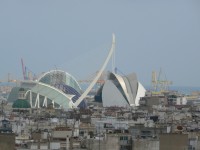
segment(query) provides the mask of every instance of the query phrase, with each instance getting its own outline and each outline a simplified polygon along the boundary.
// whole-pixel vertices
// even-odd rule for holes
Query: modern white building
[[[134,106],[138,106],[140,98],[145,96],[146,89],[145,91],[145,89],[142,85],[137,79],[136,74],[134,73],[131,74],[126,76],[122,76],[118,74],[113,73],[109,73],[108,75],[108,79],[103,86],[102,91],[102,102],[104,107],[116,106],[121,107]]]
[[[31,108],[35,108],[46,107],[52,103],[54,108],[58,108],[69,109],[70,107],[69,105],[70,101],[76,102],[76,101],[81,95],[81,89],[78,83],[73,76],[61,70],[51,70],[41,75],[36,81],[28,80],[22,81],[20,85],[20,88],[24,88],[26,92],[25,96],[30,102]],[[13,89],[11,92],[10,97],[15,97],[15,96],[19,91],[19,89]],[[85,101],[82,101],[78,107],[86,108],[86,104]]]

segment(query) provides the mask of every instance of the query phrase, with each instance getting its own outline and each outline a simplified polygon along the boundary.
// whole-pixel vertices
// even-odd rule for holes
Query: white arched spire
[[[113,53],[115,45],[115,36],[113,33],[112,38],[112,45],[107,57],[100,70],[92,82],[86,90],[79,98],[74,104],[73,101],[70,101],[69,105],[71,108],[75,108],[80,104],[90,91],[96,83],[105,69],[105,68],[107,65]]]

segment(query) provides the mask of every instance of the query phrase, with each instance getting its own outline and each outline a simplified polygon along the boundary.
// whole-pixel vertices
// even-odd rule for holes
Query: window
[[[124,140],[127,141],[128,140],[128,136],[120,136],[120,140]]]
[[[127,135],[126,137],[125,135],[124,140],[126,140],[127,142],[128,138]]]

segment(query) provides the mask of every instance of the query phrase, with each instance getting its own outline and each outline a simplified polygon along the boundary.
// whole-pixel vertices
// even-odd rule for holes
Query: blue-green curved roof
[[[18,96],[19,90],[22,88],[20,87],[13,87],[11,90],[11,91],[8,97],[8,102],[14,102]]]
[[[13,103],[12,108],[30,108],[31,107],[29,101],[27,100],[22,99],[18,99]]]

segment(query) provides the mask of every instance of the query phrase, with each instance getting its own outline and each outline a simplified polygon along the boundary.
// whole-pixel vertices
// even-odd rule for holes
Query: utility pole
[[[1,111],[3,117],[3,101],[2,99],[1,106]]]
[[[100,126],[101,122],[99,122],[99,150],[100,150]],[[101,117],[100,115],[100,119],[101,121]]]
[[[74,135],[75,125],[78,118],[79,120],[78,115],[78,114],[76,110],[74,108],[74,110],[73,113],[74,111],[73,117],[74,115],[74,120],[72,128],[72,135],[70,139],[70,150],[74,149],[73,148]]]
[[[4,107],[4,103],[2,99],[1,106],[2,116],[5,121]]]
[[[99,125],[99,150],[100,150],[100,123]]]

